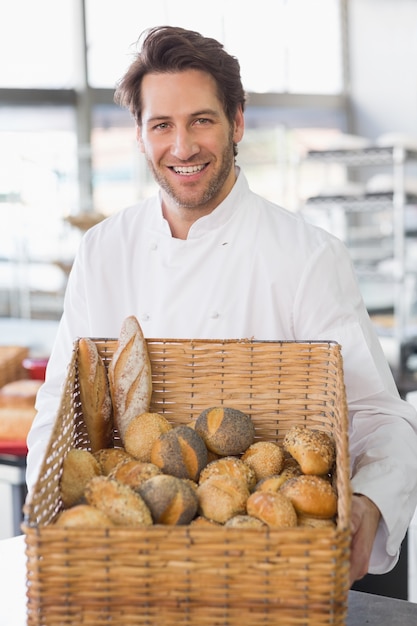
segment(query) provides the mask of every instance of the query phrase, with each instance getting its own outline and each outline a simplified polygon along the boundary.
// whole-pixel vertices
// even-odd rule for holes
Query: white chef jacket
[[[212,213],[197,220],[192,226],[186,240],[174,239],[162,214],[160,197],[148,199],[108,218],[88,231],[83,238],[68,281],[63,314],[47,369],[46,380],[38,395],[36,406],[38,412],[28,438],[27,480],[29,491],[35,482],[51,431],[74,342],[80,336],[117,338],[123,321],[128,315],[136,315],[147,338],[252,338],[260,340],[333,340],[341,343],[350,422],[350,443],[353,490],[368,496],[376,503],[383,515],[372,554],[371,573],[382,573],[392,568],[398,559],[399,548],[417,504],[417,418],[414,408],[400,398],[387,363],[361,297],[346,248],[339,240],[288,211],[252,193],[244,176],[237,168],[238,179],[229,195]]]

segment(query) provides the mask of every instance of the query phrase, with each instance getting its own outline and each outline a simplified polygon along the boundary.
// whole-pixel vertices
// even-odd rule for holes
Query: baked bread
[[[244,481],[247,485],[249,491],[252,491],[256,485],[256,476],[254,470],[242,460],[238,457],[231,456],[229,457],[222,457],[209,463],[201,472],[199,482],[201,484],[213,475],[227,475]]]
[[[293,426],[286,434],[283,441],[283,445],[285,449],[299,464],[304,474],[319,475],[323,475],[331,471],[335,461],[336,454],[334,441],[332,437],[323,431],[300,426]]]
[[[129,461],[134,459],[134,457],[128,453],[125,449],[121,448],[104,448],[94,453],[94,458],[98,461],[102,475],[109,475],[118,465],[124,462]]]
[[[294,507],[289,498],[279,492],[266,492],[256,491],[248,497],[247,506],[247,511],[248,515],[255,517],[263,522],[272,528],[284,528],[297,526],[297,515]]]
[[[256,480],[257,482],[269,476],[278,474],[283,470],[285,454],[282,446],[271,441],[257,441],[247,448],[247,449],[242,456],[242,460],[252,468],[256,476]]]
[[[90,338],[80,338],[78,344],[78,367],[81,403],[84,420],[86,427],[92,453],[101,449],[111,447],[113,439],[112,405],[106,368],[100,356],[95,343]]]
[[[98,508],[106,514],[116,526],[148,526],[152,525],[152,517],[149,509],[139,494],[126,485],[106,476],[97,476],[88,483],[85,489],[85,496],[87,503]]]
[[[110,519],[104,512],[97,508],[87,504],[80,504],[72,507],[61,512],[55,522],[56,526],[68,528],[79,528],[83,529],[90,528],[106,528],[114,526],[113,522]]]
[[[265,528],[268,526],[263,521],[255,517],[245,514],[247,515],[239,515],[235,516],[230,519],[225,523],[225,527],[232,528]]]
[[[213,452],[222,456],[232,456],[241,454],[254,442],[255,432],[254,424],[249,416],[239,410],[233,408],[222,406],[205,408],[197,418],[194,427],[196,431],[203,439],[208,449]]]
[[[280,492],[287,496],[291,501],[298,514],[312,517],[323,518],[332,518],[337,512],[337,493],[329,481],[319,476],[311,475],[301,475],[285,482],[281,487]]]
[[[246,513],[246,502],[249,496],[249,490],[245,481],[241,479],[226,475],[213,475],[199,485],[197,491],[199,503],[199,514],[209,519],[223,524],[236,515]]]
[[[129,316],[123,321],[117,347],[108,366],[108,372],[115,424],[119,432],[122,442],[124,442],[125,432],[131,420],[137,415],[149,411],[152,391],[152,381],[151,364],[145,339],[138,321],[135,316]]]
[[[114,469],[109,475],[109,477],[114,478],[120,482],[127,485],[137,491],[141,484],[153,476],[161,474],[161,470],[154,464],[141,462],[134,459],[133,460],[123,461],[118,465]]]
[[[186,478],[197,481],[202,470],[207,465],[207,449],[203,440],[195,430],[185,425],[181,425],[173,428],[159,437],[155,442],[151,451],[151,462],[160,468],[163,473],[182,478]]]
[[[146,462],[151,462],[151,456],[152,448],[156,440],[162,435],[172,429],[172,426],[162,414],[156,413],[146,412],[134,416],[126,428],[124,438],[126,451],[139,461]]]
[[[22,379],[7,383],[0,388],[0,408],[5,408],[34,409],[37,393],[43,382],[39,380],[26,379]]]
[[[190,486],[189,481],[170,475],[161,474],[148,479],[139,488],[139,492],[151,512],[153,519],[156,524],[174,525],[184,525],[189,523],[196,515],[198,508],[198,500],[196,490]]]
[[[268,491],[277,492],[286,481],[296,476],[301,475],[301,470],[297,467],[287,467],[289,468],[284,468],[280,474],[269,476],[260,480],[257,484],[255,489],[258,491]]]
[[[75,505],[83,502],[86,485],[92,478],[101,474],[99,463],[89,451],[81,449],[73,448],[68,452],[63,461],[63,465],[62,474],[60,480],[60,492],[62,501],[64,508],[69,508]]]

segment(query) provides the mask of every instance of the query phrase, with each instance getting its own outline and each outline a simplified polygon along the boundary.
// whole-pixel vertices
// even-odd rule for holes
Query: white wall
[[[351,55],[350,64],[354,133],[373,139],[387,132],[401,132],[417,137],[417,0],[348,0]]]

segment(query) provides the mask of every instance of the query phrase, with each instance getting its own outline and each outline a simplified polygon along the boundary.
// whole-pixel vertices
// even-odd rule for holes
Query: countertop
[[[26,571],[25,560],[25,551],[24,535],[0,541],[0,626],[26,626],[26,594],[25,575]],[[398,600],[350,590],[349,595],[348,615],[346,626],[417,626],[417,603],[413,603],[402,600]]]

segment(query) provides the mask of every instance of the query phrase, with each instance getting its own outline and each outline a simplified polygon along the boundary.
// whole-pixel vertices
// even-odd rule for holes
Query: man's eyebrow
[[[210,116],[218,118],[220,115],[218,111],[214,109],[208,108],[210,109],[205,109],[190,113],[188,117],[192,118],[199,117]],[[145,120],[146,123],[151,123],[168,121],[173,118],[169,115],[159,114],[152,116]]]

